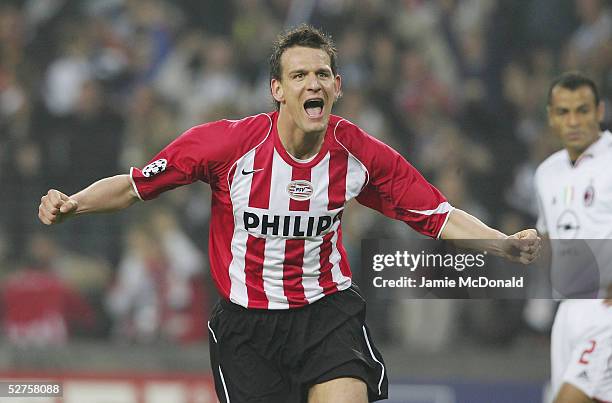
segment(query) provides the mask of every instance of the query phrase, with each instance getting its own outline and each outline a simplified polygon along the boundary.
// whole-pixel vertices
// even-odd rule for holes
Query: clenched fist
[[[48,193],[41,198],[38,215],[41,222],[47,225],[57,224],[67,217],[74,215],[77,211],[78,205],[77,201],[71,198],[59,191],[51,188]]]
[[[534,261],[539,255],[541,248],[541,239],[538,235],[536,230],[532,229],[527,229],[518,232],[508,237],[509,238],[505,241],[507,244],[506,257],[513,261],[528,264]]]

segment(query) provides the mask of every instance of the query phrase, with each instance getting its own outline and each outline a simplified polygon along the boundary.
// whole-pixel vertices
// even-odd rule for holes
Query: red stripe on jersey
[[[291,308],[309,304],[305,297],[304,289],[302,284],[304,247],[305,241],[301,239],[287,239],[285,246],[285,256],[283,266],[283,286],[285,295]]]
[[[298,180],[302,180],[311,181],[311,169],[307,168],[292,167],[292,181]],[[290,203],[289,208],[290,211],[309,211],[310,205],[310,200],[298,200],[290,199]]]
[[[225,299],[229,299],[230,295],[231,283],[229,273],[228,262],[232,261],[232,255],[231,246],[234,230],[234,219],[232,207],[228,208],[225,206],[231,206],[232,202],[229,193],[213,191],[212,195],[211,212],[209,230],[209,251],[210,269],[218,290]]]
[[[284,293],[287,298],[290,307],[297,307],[309,304],[306,299],[302,282],[304,250],[305,241],[301,239],[288,239],[285,244],[285,258],[283,266],[283,283]],[[292,181],[299,180],[311,181],[311,168],[292,167]],[[298,200],[290,199],[289,206],[289,211],[309,211],[310,207],[310,200]]]
[[[332,251],[332,247],[331,240],[334,234],[333,231],[323,236],[323,241],[320,247],[320,269],[319,284],[323,290],[324,294],[327,295],[331,294],[337,291],[336,283],[333,280],[332,272],[331,271],[333,267],[329,259],[331,255]]]
[[[346,180],[348,165],[348,154],[343,150],[330,150],[329,173],[328,198],[328,210],[335,210],[344,206],[346,194]]]
[[[342,274],[346,277],[353,277],[348,262],[348,258],[344,246],[342,242],[342,231],[340,226],[338,229],[338,237],[336,246],[341,256],[341,259],[339,263],[340,269]]]
[[[248,234],[247,245],[247,256],[245,259],[245,280],[248,298],[248,308],[268,309],[268,301],[264,290],[263,269],[266,238],[257,238]]]
[[[270,190],[273,164],[272,162],[274,149],[272,143],[269,142],[261,147],[256,149],[255,154],[252,172],[244,171],[240,174],[253,175],[250,191],[249,202],[249,207],[268,209],[269,205]]]

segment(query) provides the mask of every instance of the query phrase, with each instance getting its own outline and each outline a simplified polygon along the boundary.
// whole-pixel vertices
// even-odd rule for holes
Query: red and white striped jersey
[[[132,168],[130,172],[135,189],[141,199],[148,200],[169,189],[199,180],[209,183],[212,189],[212,198],[209,253],[212,276],[222,297],[247,308],[284,309],[303,306],[351,285],[351,273],[345,250],[342,244],[341,218],[346,203],[354,198],[390,217],[404,221],[417,231],[433,238],[439,235],[452,208],[438,190],[430,184],[397,152],[369,135],[353,124],[337,116],[331,115],[322,147],[316,156],[306,161],[297,160],[285,151],[278,135],[276,124],[278,112],[248,117],[239,121],[223,120],[194,127],[183,134],[165,148],[143,169]]]

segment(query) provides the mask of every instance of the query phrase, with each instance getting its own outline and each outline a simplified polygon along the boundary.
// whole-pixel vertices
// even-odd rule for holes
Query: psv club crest
[[[312,197],[314,190],[313,185],[309,181],[303,180],[296,180],[290,182],[287,187],[287,191],[291,199],[298,201],[303,201],[308,200]]]
[[[162,172],[166,169],[167,164],[167,160],[165,159],[159,159],[149,164],[143,168],[142,173],[145,177],[150,177],[158,174]]]

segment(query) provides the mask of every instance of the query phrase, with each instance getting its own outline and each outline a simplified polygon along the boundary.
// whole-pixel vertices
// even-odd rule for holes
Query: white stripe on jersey
[[[414,213],[416,213],[426,215],[441,214],[446,213],[452,210],[453,208],[448,202],[444,202],[439,204],[437,208],[432,210],[407,210]]]
[[[303,278],[302,282],[304,290],[305,297],[308,303],[312,303],[325,296],[322,288],[319,284],[320,268],[320,248],[323,242],[322,243],[322,237],[318,240],[306,240],[304,246],[303,274]]]
[[[357,196],[364,186],[366,178],[366,172],[362,163],[349,153],[348,155],[346,181],[345,200],[348,201]],[[332,280],[336,283],[338,290],[343,290],[347,288],[351,285],[351,278],[343,275],[340,266],[341,256],[337,245],[339,236],[338,231],[340,227],[339,220],[334,227],[334,234],[331,240],[332,248],[332,252],[329,258],[330,264],[332,264]]]
[[[338,235],[338,229],[340,226],[339,220],[335,227],[334,234],[331,240],[332,248],[332,252],[329,258],[330,264],[332,264],[332,268],[331,271],[333,280],[336,284],[337,288],[339,291],[343,290],[347,288],[351,285],[351,279],[343,275],[341,271],[339,263],[341,259],[341,255],[337,247]]]
[[[322,236],[320,240],[314,238],[305,240],[304,250],[303,273],[302,281],[305,297],[309,303],[313,302],[324,296],[323,290],[319,283],[320,269],[320,248],[322,244]],[[325,156],[316,166],[311,169],[311,181],[316,188],[312,198],[310,200],[310,211],[326,211],[328,206],[329,163],[330,159],[329,151]]]
[[[234,213],[234,231],[231,244],[232,260],[229,267],[230,291],[230,300],[235,303],[244,306],[248,306],[248,296],[246,284],[245,265],[245,258],[247,250],[247,246],[248,234],[237,221],[239,218]],[[253,149],[236,162],[236,167],[230,192],[234,212],[243,210],[248,206],[250,191],[253,175],[241,175],[241,169],[252,170],[254,165],[255,149]]]
[[[334,137],[337,143],[341,145],[345,149],[349,156],[349,162],[352,160],[356,161],[360,165],[362,169],[365,173],[365,180],[362,184],[361,189],[352,197],[356,197],[362,189],[366,187],[369,182],[369,178],[370,176],[369,172],[364,164],[358,159],[349,152],[347,148],[343,143],[339,141],[336,135],[336,131],[341,122],[346,121],[345,119],[339,120],[334,129]],[[345,200],[348,202],[350,199]],[[348,171],[347,174],[348,177]],[[347,188],[348,190],[348,185]]]
[[[278,237],[273,238],[266,238],[263,268],[262,274],[264,291],[268,300],[268,309],[287,309],[289,306],[284,292],[283,275],[284,277],[283,265],[285,253],[285,239]]]
[[[312,196],[310,200],[310,211],[326,211],[328,207],[328,202],[329,167],[330,155],[328,151],[327,153],[316,166],[311,169],[311,181],[315,188]]]
[[[365,185],[367,179],[366,175],[367,171],[362,163],[355,157],[349,153],[348,158],[347,164],[346,187],[346,192],[345,197],[346,201],[350,201],[359,194]]]
[[[278,268],[283,268],[285,256],[285,248],[286,240],[282,237],[266,237],[263,272],[262,272],[264,291],[269,302],[268,309],[287,309],[289,306],[284,291],[283,278],[284,272]],[[288,214],[290,199],[288,194],[283,186],[275,186],[272,184],[291,182],[292,174],[292,168],[284,162],[274,148],[271,171],[271,181],[269,205],[269,211],[273,211],[277,214]]]

